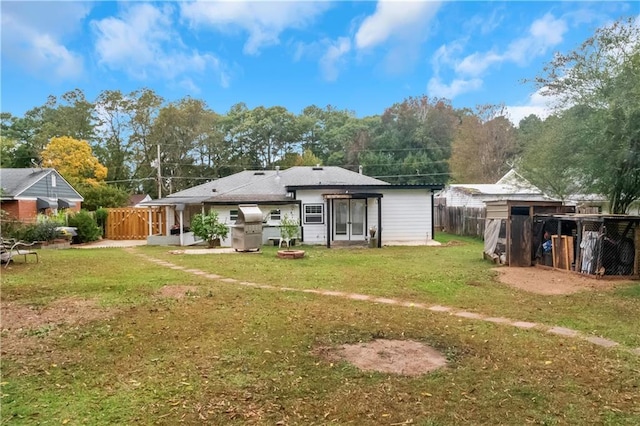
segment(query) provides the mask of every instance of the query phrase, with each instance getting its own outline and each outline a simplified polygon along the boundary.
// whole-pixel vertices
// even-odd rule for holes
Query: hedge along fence
[[[441,231],[457,235],[478,237],[483,238],[484,234],[486,213],[486,208],[453,207],[441,205],[437,205],[434,209],[434,213],[435,227]]]

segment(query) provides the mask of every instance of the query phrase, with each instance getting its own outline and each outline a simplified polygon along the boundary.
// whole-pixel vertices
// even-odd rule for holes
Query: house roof
[[[0,184],[2,191],[1,197],[5,200],[15,199],[17,197],[50,197],[76,200],[82,202],[83,198],[55,169],[49,168],[2,168],[0,171]],[[57,188],[51,188],[50,175],[55,176],[58,182]]]
[[[496,196],[519,195],[536,195],[543,196],[550,199],[542,191],[512,169],[494,184],[451,184],[447,186],[452,190],[462,192],[468,195],[475,196]]]
[[[156,200],[142,203],[142,205],[156,205],[161,201],[166,204],[176,203],[178,199],[182,200],[191,198],[191,202],[226,203],[249,202],[272,202],[276,203],[293,202],[292,198],[287,196],[289,188],[314,187],[318,186],[327,187],[343,186],[356,187],[370,187],[391,186],[389,183],[338,167],[330,166],[316,167],[298,166],[283,170],[248,170],[202,184],[173,194],[161,200]]]
[[[150,198],[151,197],[147,194],[131,194],[129,198],[128,205],[133,206],[134,206]]]
[[[53,169],[19,168],[2,168],[0,171],[0,185],[2,188],[2,197],[15,197],[47,175],[53,172]]]

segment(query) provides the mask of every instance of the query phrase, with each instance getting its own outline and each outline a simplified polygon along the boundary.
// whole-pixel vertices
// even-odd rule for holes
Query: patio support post
[[[180,246],[183,246],[184,244],[183,225],[183,210],[180,210],[179,213],[179,218],[180,224],[179,222],[180,230]]]
[[[326,213],[327,221],[326,225],[327,231],[327,248],[331,248],[331,225],[332,221],[331,216],[331,211],[330,207],[332,202],[331,203],[331,199],[327,198],[326,201]]]
[[[381,239],[382,225],[382,218],[381,197],[379,197],[378,200],[378,238],[377,247],[381,249],[381,245],[382,237]]]

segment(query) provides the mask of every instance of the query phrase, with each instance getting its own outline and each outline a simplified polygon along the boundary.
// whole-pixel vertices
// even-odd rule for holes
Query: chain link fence
[[[629,276],[638,274],[638,248],[640,219],[636,218],[597,219],[591,218],[587,219],[578,217],[570,218],[545,218],[537,217],[533,229],[533,237],[534,245],[537,249],[536,254],[537,263],[591,275],[606,276]]]

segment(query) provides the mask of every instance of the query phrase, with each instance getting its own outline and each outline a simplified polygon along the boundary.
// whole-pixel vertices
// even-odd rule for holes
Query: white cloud
[[[120,17],[110,17],[91,23],[96,37],[95,49],[100,63],[110,69],[123,71],[133,78],[141,80],[162,78],[175,79],[186,74],[205,74],[211,71],[222,87],[229,85],[229,76],[223,63],[214,55],[191,50],[185,47],[178,33],[173,28],[172,17],[175,9],[168,3],[158,8],[150,4],[140,3],[126,7]],[[189,78],[183,78],[182,82],[191,82],[186,85],[195,90],[195,83]]]
[[[391,0],[380,0],[373,15],[368,16],[362,23],[355,36],[355,43],[358,49],[372,48],[385,42],[390,38],[409,39],[421,36],[425,28],[440,7],[440,2],[428,1],[399,2]]]
[[[551,113],[554,100],[552,97],[542,95],[542,88],[531,94],[525,104],[519,105],[505,106],[510,120],[516,127],[522,119],[532,114],[536,115],[542,119],[546,119]]]
[[[481,54],[477,52],[467,56],[455,66],[455,71],[458,73],[473,76],[477,76],[481,75],[491,66],[496,63],[502,62],[505,57],[494,52],[489,52]]]
[[[330,44],[326,51],[320,60],[320,66],[325,80],[330,81],[334,81],[337,79],[340,65],[344,62],[344,57],[351,49],[351,42],[349,38],[345,37],[340,37],[334,42],[330,42]]]
[[[534,58],[544,54],[551,48],[562,42],[564,35],[568,29],[566,22],[564,20],[554,18],[552,14],[547,14],[541,18],[534,21],[529,28],[529,33],[525,36],[516,39],[509,44],[503,53],[499,53],[494,50],[482,53],[476,52],[463,58],[454,69],[459,73],[472,76],[478,76],[484,73],[487,69],[495,64],[506,62],[513,62],[520,66],[525,66]]]
[[[26,2],[2,2],[1,23],[2,55],[4,59],[14,62],[31,73],[46,79],[76,79],[83,75],[83,59],[80,53],[71,50],[63,43],[66,37],[78,31],[82,22],[86,17],[91,9],[89,4],[79,2],[75,3],[66,2],[58,3],[37,3],[37,7],[32,6],[36,3]]]
[[[290,28],[303,28],[310,24],[316,17],[328,9],[330,4],[326,2],[287,1],[281,2],[255,1],[251,2],[239,1],[197,1],[181,4],[181,16],[195,26],[211,26],[220,31],[236,31],[241,30],[250,34],[244,46],[244,54],[257,54],[263,47],[280,44],[279,37],[282,32]]]
[[[527,66],[533,58],[543,55],[550,49],[562,42],[568,27],[564,19],[556,19],[552,14],[546,14],[541,18],[534,21],[530,26],[527,34],[514,40],[501,52],[497,48],[484,52],[475,52],[460,59],[455,58],[456,54],[462,51],[465,40],[458,40],[447,45],[443,45],[433,54],[432,59],[434,74],[428,85],[429,90],[451,99],[457,95],[479,89],[482,85],[481,77],[492,67],[507,62],[515,63],[520,66]],[[450,84],[443,84],[440,77],[446,65],[454,71],[454,75]]]
[[[545,54],[551,48],[561,43],[568,27],[564,19],[555,19],[552,14],[547,14],[543,17],[533,22],[530,28],[528,36],[516,40],[509,45],[504,55],[505,60],[509,60],[514,62],[521,66],[527,65],[532,58]]]
[[[454,79],[449,85],[445,84],[437,77],[432,77],[429,82],[427,88],[429,96],[434,97],[441,97],[443,98],[452,99],[461,94],[477,90],[482,86],[482,80],[476,78],[468,80],[460,79]]]

